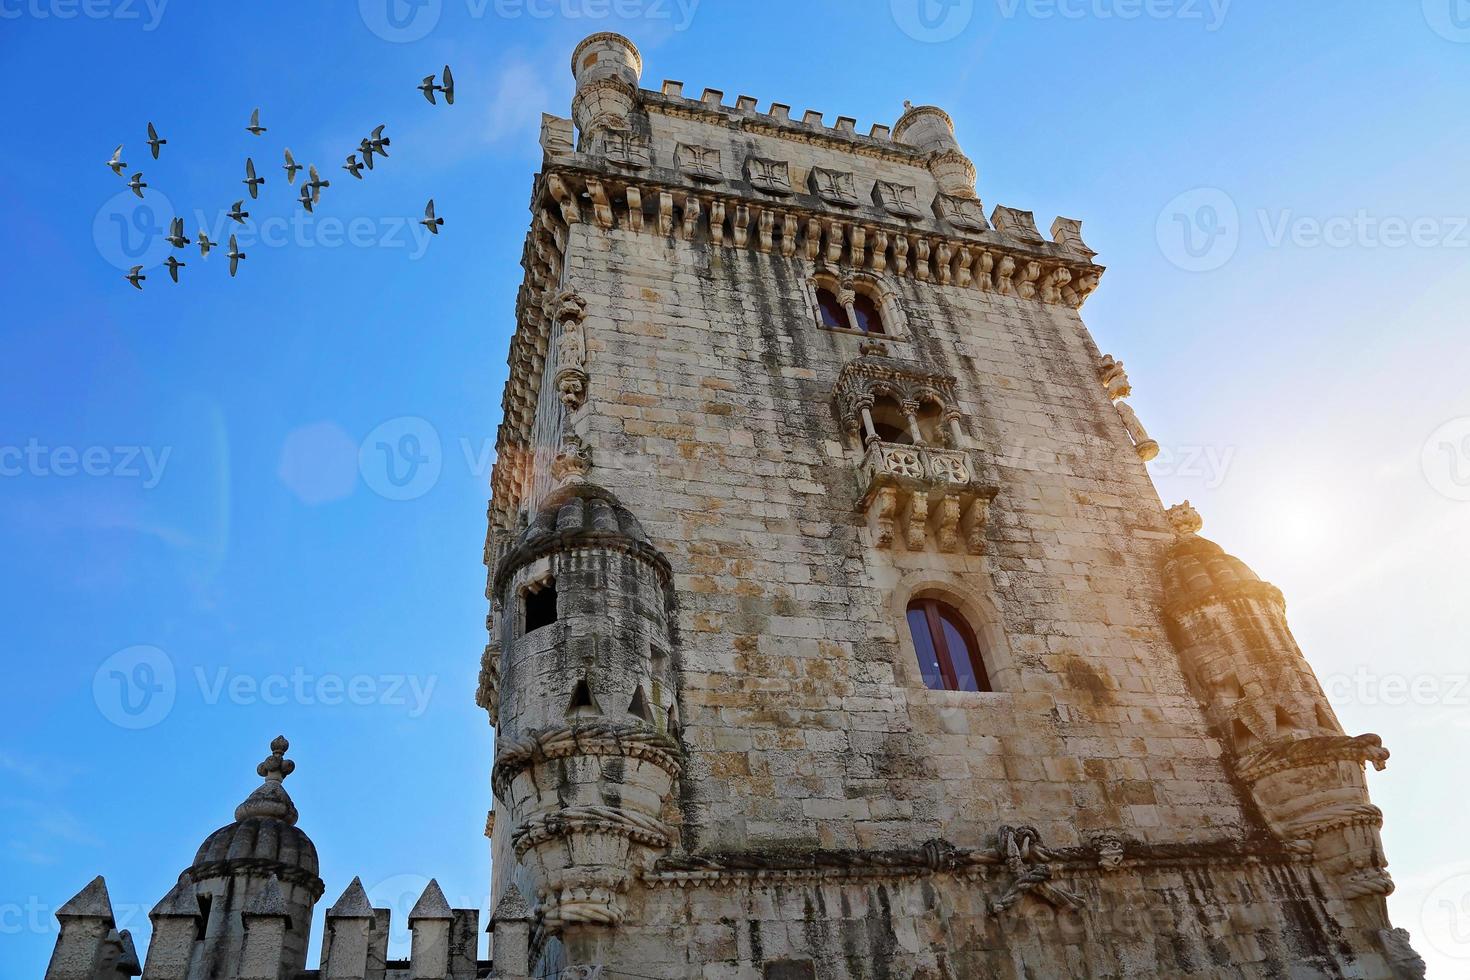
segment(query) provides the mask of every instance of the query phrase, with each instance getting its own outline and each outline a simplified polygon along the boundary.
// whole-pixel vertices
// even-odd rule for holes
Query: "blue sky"
[[[1127,361],[1138,411],[1166,452],[1152,467],[1165,502],[1192,499],[1213,536],[1286,591],[1294,629],[1351,731],[1378,731],[1396,757],[1372,782],[1399,891],[1392,910],[1442,975],[1463,973],[1470,956],[1470,862],[1457,827],[1470,726],[1464,560],[1470,536],[1470,386],[1466,382],[1470,242],[1465,93],[1470,90],[1470,8],[1461,0],[1279,4],[1255,0],[924,0],[806,3],[771,10],[720,0],[440,0],[317,4],[0,0],[0,81],[9,93],[0,159],[6,311],[0,325],[0,604],[9,681],[0,692],[0,961],[7,975],[40,975],[52,944],[52,911],[99,871],[135,933],[208,831],[230,820],[274,734],[288,733],[299,768],[287,784],[319,849],[330,902],[354,875],[404,913],[431,874],[456,904],[484,901],[491,731],[471,699],[484,632],[483,514],[541,111],[568,114],[570,48],[591,30],[620,30],[642,47],[647,88],[665,78],[805,108],[892,124],[906,99],[945,106],[977,167],[984,202],[1076,217],[1110,271],[1084,313],[1101,346]],[[177,212],[221,241],[249,154],[265,179],[239,277],[191,249],[177,287],[157,268],[139,293],[120,278],[131,254],[162,258],[150,230]],[[315,221],[303,222],[279,167],[283,145],[332,181]],[[392,155],[359,184],[338,165],[376,124],[387,123]],[[413,87],[447,61],[456,69],[458,105],[430,108]],[[104,164],[117,142],[151,186],[140,209]],[[434,241],[413,230],[431,195],[447,225]],[[143,142],[150,119],[169,142],[155,162]],[[118,675],[159,692],[123,700]],[[258,104],[266,135],[243,131]]]

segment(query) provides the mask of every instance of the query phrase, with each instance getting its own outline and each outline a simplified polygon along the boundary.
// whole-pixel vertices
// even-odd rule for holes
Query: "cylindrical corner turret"
[[[579,480],[554,491],[496,566],[491,589],[501,605],[497,754],[492,783],[516,855],[527,873],[520,885],[533,900],[537,922],[552,936],[579,928],[616,925],[623,917],[623,894],[642,866],[671,844],[671,831],[662,821],[680,765],[671,619],[671,569],[632,514],[608,491]]]
[[[892,136],[894,140],[926,152],[929,156],[928,165],[943,193],[957,197],[976,198],[976,170],[973,163],[962,151],[955,137],[952,118],[943,110],[931,105],[915,106],[905,102],[905,111],[893,127]]]
[[[577,84],[572,106],[573,119],[583,136],[602,130],[621,130],[629,128],[631,118],[637,107],[637,94],[642,72],[642,59],[636,47],[628,38],[614,32],[603,32],[589,35],[574,50],[570,67]]]
[[[1369,800],[1364,772],[1366,762],[1381,770],[1389,756],[1377,735],[1348,736],[1342,730],[1321,687],[1288,628],[1282,593],[1216,544],[1197,535],[1203,521],[1187,501],[1168,512],[1177,537],[1164,562],[1165,617],[1187,674],[1212,724],[1233,751],[1233,765],[1271,829],[1286,842],[1309,842],[1317,864],[1347,899],[1375,899],[1381,912],[1382,898],[1393,890],[1379,839],[1382,814]]]

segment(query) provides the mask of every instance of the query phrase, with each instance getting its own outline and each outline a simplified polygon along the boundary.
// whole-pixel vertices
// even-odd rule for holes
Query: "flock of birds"
[[[358,181],[364,179],[362,169],[374,170],[374,157],[388,158],[391,139],[383,133],[387,124],[381,124],[360,140],[358,148],[348,155],[342,168]],[[331,186],[330,180],[322,180],[315,165],[300,166],[288,146],[284,151],[284,169],[288,185],[294,185],[300,170],[307,170],[307,179],[302,181],[298,201],[309,214],[320,201],[322,190]],[[454,105],[455,87],[451,68],[445,64],[441,77],[430,73],[417,88],[431,105],[438,105],[436,94],[441,94],[448,105]],[[202,227],[193,240],[185,233],[183,217],[173,217],[165,240],[175,249],[182,250],[197,242],[202,257],[207,258],[211,249],[220,244],[210,240]],[[252,157],[246,156],[244,180],[250,200],[258,200],[259,188],[267,179],[258,175]],[[445,221],[435,213],[435,203],[431,197],[419,222],[436,236]],[[236,234],[231,234],[228,241],[229,272],[233,278],[247,254],[239,250]],[[147,124],[147,141],[153,160],[160,160],[160,150],[169,140],[160,137],[152,121]],[[124,144],[119,144],[106,165],[121,178],[130,165],[122,160]],[[139,199],[144,197],[143,190],[149,186],[142,171],[134,171],[126,184]],[[241,225],[249,215],[242,198],[233,203],[226,216]],[[134,265],[124,279],[140,291],[146,278],[142,265]],[[258,138],[268,131],[260,122],[259,107],[253,110],[246,131]],[[173,282],[179,283],[179,270],[187,265],[170,253],[164,261]]]

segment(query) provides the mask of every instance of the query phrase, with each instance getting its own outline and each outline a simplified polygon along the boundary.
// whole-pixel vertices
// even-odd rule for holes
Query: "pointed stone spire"
[[[451,926],[454,920],[454,915],[436,880],[431,879],[409,916],[409,924],[412,934],[410,973],[411,980],[446,980],[450,975]]]
[[[359,878],[355,877],[334,905],[327,911],[326,930],[323,943],[321,976],[326,980],[344,979],[361,980],[367,975],[375,913]]]
[[[195,943],[204,933],[205,926],[196,888],[186,872],[180,876],[177,882],[149,914],[153,929],[148,950],[145,973],[147,980],[185,980]]]
[[[334,918],[373,918],[374,911],[359,877],[354,877],[337,901],[327,912],[328,916]]]
[[[283,736],[278,736],[270,742],[271,754],[257,766],[257,774],[264,778],[264,782],[235,809],[235,820],[242,821],[254,817],[274,817],[295,826],[299,817],[297,809],[283,786],[283,780],[295,770],[295,762],[284,758],[290,742]]]
[[[241,914],[247,917],[289,917],[289,911],[278,879],[272,876],[261,889],[246,902]]]
[[[531,908],[513,881],[495,905],[495,910],[490,916],[491,958],[495,963],[495,976],[513,980],[531,976]]]
[[[113,913],[109,895],[103,875],[95,878],[71,899],[59,908],[55,914],[58,919],[69,918],[101,918],[111,925],[113,921]]]
[[[116,950],[115,946],[107,942],[117,936],[112,908],[104,879],[99,875],[55,913],[61,927],[44,980],[94,980]]]
[[[291,923],[291,916],[278,879],[272,876],[247,900],[241,912],[245,933],[240,966],[238,973],[239,980],[276,980],[281,974],[286,935]]]
[[[431,879],[408,916],[410,924],[418,920],[451,920],[453,917],[451,909],[436,879]]]

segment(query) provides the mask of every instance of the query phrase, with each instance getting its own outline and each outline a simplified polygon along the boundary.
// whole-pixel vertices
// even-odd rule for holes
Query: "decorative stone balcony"
[[[965,451],[876,441],[869,442],[860,473],[862,495],[858,508],[869,517],[879,547],[902,547],[914,552],[928,548],[947,553],[966,552],[975,556],[984,552],[984,532],[990,502],[998,490],[977,481],[973,463]]]

